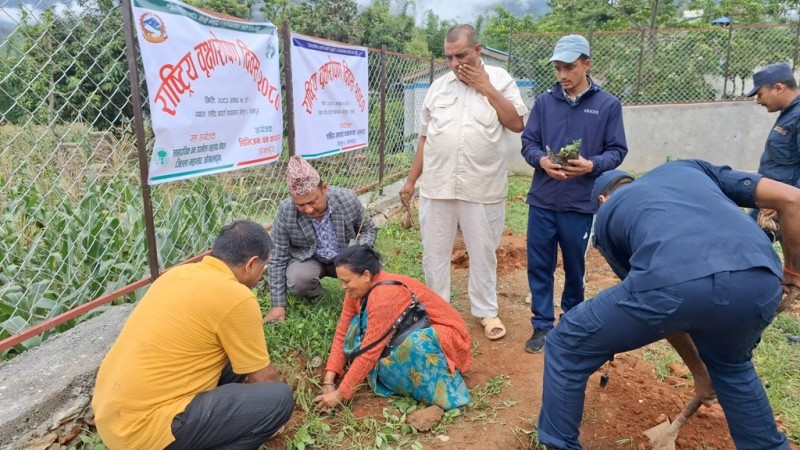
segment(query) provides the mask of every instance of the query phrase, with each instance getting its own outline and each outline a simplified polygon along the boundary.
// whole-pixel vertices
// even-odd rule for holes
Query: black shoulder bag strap
[[[406,314],[414,305],[419,304],[419,300],[407,285],[397,280],[384,280],[372,285],[365,295],[361,299],[360,312],[364,312],[367,304],[368,297],[375,287],[383,285],[397,285],[405,287],[408,291],[411,297],[411,303],[409,306],[389,328],[383,335],[373,342],[365,346],[363,346],[357,351],[348,356],[348,362],[352,362],[357,357],[373,348],[382,342],[391,333],[396,330],[398,325]]]

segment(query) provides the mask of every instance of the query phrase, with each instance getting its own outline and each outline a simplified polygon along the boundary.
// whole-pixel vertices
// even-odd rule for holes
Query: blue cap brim
[[[591,197],[592,204],[596,212],[600,205],[599,198],[600,194],[604,191],[606,187],[619,178],[631,178],[630,174],[624,171],[616,169],[613,169],[602,174],[596,179],[592,190]]]
[[[757,94],[758,90],[760,89],[761,85],[757,85],[759,86],[754,86],[753,89],[746,94],[746,97],[752,97]]]
[[[567,51],[554,54],[550,59],[549,62],[558,61],[566,63],[571,63],[577,60],[581,56],[581,52]]]

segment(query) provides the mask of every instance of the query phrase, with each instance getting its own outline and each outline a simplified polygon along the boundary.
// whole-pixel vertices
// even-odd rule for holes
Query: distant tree
[[[21,97],[25,84],[19,76],[19,72],[14,71],[19,61],[19,56],[4,52],[0,57],[0,123],[7,122],[16,123],[20,123],[22,117],[26,116],[25,111],[20,108],[17,104],[17,99]]]
[[[510,33],[524,33],[536,31],[536,18],[529,14],[519,17],[512,15],[513,14],[502,6],[496,6],[488,15],[482,16],[477,20],[483,24],[479,36],[481,41],[484,45],[507,52]]]
[[[787,2],[774,0],[689,0],[689,7],[698,10],[702,10],[703,14],[698,23],[706,26],[716,19],[724,16],[733,20],[735,24],[753,24],[779,21],[783,18],[788,17],[788,11],[792,4],[797,8],[798,1],[791,1]]]
[[[446,33],[455,23],[448,20],[442,20],[431,10],[427,10],[424,22],[424,34],[427,41],[428,47],[433,55],[438,58],[444,58],[444,40]]]
[[[246,19],[251,18],[251,9],[253,4],[253,0],[183,0],[188,4],[207,10],[235,17]]]
[[[796,14],[800,10],[800,0],[766,0],[767,6],[767,13],[772,20],[778,22],[797,22]]]
[[[421,57],[430,57],[431,53],[423,30],[419,28],[415,28],[412,33],[412,37],[410,41],[406,42],[403,49],[403,53]]]
[[[537,24],[538,31],[561,32],[587,30],[655,29],[661,24],[674,23],[680,10],[686,6],[686,0],[550,0],[551,11],[542,18]]]
[[[0,68],[0,89],[6,93],[6,104],[10,95],[15,107],[0,112],[7,115],[6,119],[19,123],[35,122],[48,124],[81,121],[103,128],[118,124],[132,116],[124,37],[119,31],[123,28],[119,7],[105,1],[84,4],[85,9],[79,14],[69,10],[56,14],[54,8],[46,9],[38,19],[23,17],[12,38],[20,43],[19,55],[7,60]],[[11,87],[16,83],[21,83],[19,87]]]
[[[717,94],[716,87],[712,82],[720,73],[720,56],[725,35],[724,30],[710,29],[705,31],[697,30],[670,33],[669,38],[660,40],[653,54],[643,53],[641,76],[639,78],[638,63],[640,39],[640,33],[620,34],[605,34],[594,37],[592,53],[600,56],[592,60],[592,76],[608,91],[620,97],[624,102],[655,103],[685,101],[708,101],[715,100]]]
[[[25,45],[25,41],[19,32],[15,32],[16,25],[10,30],[8,35],[2,37],[3,44],[0,48],[0,123],[6,122],[19,123],[19,117],[27,115],[25,111],[20,109],[16,101],[27,88],[26,80],[30,80],[31,73],[23,73],[24,68],[20,66],[20,60],[23,56],[21,52]]]
[[[794,27],[755,27],[743,29],[734,29],[732,34],[730,60],[726,67],[724,58],[720,58],[720,73],[727,73],[729,81],[727,87],[729,91],[724,94],[728,97],[745,96],[744,81],[752,77],[753,72],[758,68],[775,62],[784,61],[792,62],[796,36]],[[723,49],[727,42],[727,33],[725,33],[725,44],[721,45]],[[737,79],[742,81],[737,83]],[[737,86],[739,90],[737,95]],[[723,55],[727,55],[726,51]]]
[[[391,0],[373,0],[361,13],[358,20],[362,33],[360,44],[364,46],[380,49],[385,44],[388,50],[402,52],[406,44],[411,40],[415,26],[413,17],[407,15],[408,3],[400,4],[401,10],[397,15],[390,12]]]
[[[292,31],[303,34],[341,42],[359,44],[361,34],[359,30],[358,11],[357,4],[352,0],[304,0],[301,4],[285,5],[283,9],[277,4],[277,8],[281,14],[285,14],[284,18],[288,20]],[[276,12],[276,2],[271,2],[262,9],[266,15]]]
[[[289,20],[294,9],[297,5],[291,0],[265,0],[262,6],[261,10],[266,18],[276,25],[281,26],[284,20]]]

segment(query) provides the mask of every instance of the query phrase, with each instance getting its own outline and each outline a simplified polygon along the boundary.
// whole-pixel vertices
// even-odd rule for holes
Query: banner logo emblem
[[[144,39],[153,44],[164,42],[167,38],[166,29],[164,22],[157,14],[150,12],[146,12],[140,16],[139,23]]]

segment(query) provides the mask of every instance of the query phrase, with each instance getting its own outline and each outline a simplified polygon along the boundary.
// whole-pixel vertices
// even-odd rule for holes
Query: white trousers
[[[496,252],[504,227],[504,201],[490,204],[477,203],[459,200],[447,200],[429,199],[420,195],[419,218],[423,249],[423,258],[422,263],[427,285],[443,298],[449,302],[451,281],[450,270],[453,249],[458,228],[461,229],[469,259],[469,274],[468,291],[472,315],[476,317],[495,317],[498,313],[496,286],[497,276],[497,265]]]

